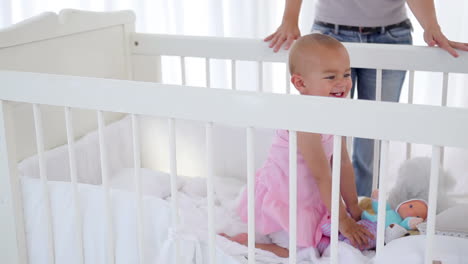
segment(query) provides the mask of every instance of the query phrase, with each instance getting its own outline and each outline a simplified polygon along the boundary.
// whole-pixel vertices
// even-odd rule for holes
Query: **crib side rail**
[[[332,98],[291,95],[282,95],[201,88],[196,87],[129,81],[18,72],[0,71],[0,79],[3,84],[0,100],[14,101],[88,109],[139,114],[227,124],[243,127],[277,128],[319,133],[408,142],[420,144],[468,148],[468,109],[462,108],[403,104],[383,102],[344,100]],[[309,115],[307,122],[300,118],[305,112],[321,113],[317,115]],[[341,126],[330,126],[330,120],[336,121]],[[361,116],[360,121],[354,120],[355,116]]]
[[[166,117],[173,122],[177,119],[187,119],[207,123],[207,149],[211,149],[209,124],[218,123],[251,128],[259,127],[288,129],[295,138],[295,131],[303,131],[335,135],[335,143],[341,142],[341,136],[352,136],[379,139],[384,140],[383,153],[387,151],[389,140],[433,145],[436,150],[433,159],[433,173],[438,172],[437,165],[439,160],[440,146],[447,146],[468,148],[468,109],[462,108],[444,107],[365,101],[346,100],[333,98],[290,95],[282,95],[200,88],[184,86],[142,82],[89,78],[33,73],[0,71],[0,81],[3,85],[0,94],[0,101],[2,105],[7,101],[31,103],[37,108],[42,104],[95,110],[99,113],[107,111]],[[334,184],[332,214],[332,241],[337,241],[337,210],[339,173],[336,167],[333,172]],[[437,174],[431,176],[431,198],[429,202],[429,233],[433,235],[434,227]],[[16,253],[26,248],[15,242],[21,237],[22,229],[15,228],[12,235],[5,238],[5,242],[13,245],[13,263],[20,255]],[[11,204],[7,207],[0,208],[9,219],[19,219],[21,204]],[[13,170],[4,164],[14,159],[2,159],[2,182],[6,182],[10,179],[18,180]],[[12,156],[12,150],[7,148],[6,140],[11,141],[6,129],[1,129],[3,138],[1,152]],[[175,142],[171,142],[171,175],[176,176]],[[382,229],[384,221],[380,218],[377,255],[378,259],[383,243]],[[6,185],[13,194],[4,192],[8,198],[18,196],[19,187],[11,184]],[[295,188],[297,182],[291,181],[290,203],[296,205]],[[434,238],[428,238],[426,260],[431,261],[431,245]],[[295,227],[291,226],[291,247],[295,247]],[[296,216],[295,206],[291,206],[290,216],[291,222],[295,222]],[[291,141],[290,153],[296,153],[296,142],[294,137]],[[2,114],[1,126],[5,127],[7,115]],[[253,153],[252,140],[248,141],[248,150]],[[307,115],[307,121],[300,117],[309,112],[319,114]],[[332,261],[337,260],[336,244]],[[335,154],[339,153],[340,146],[336,143]],[[383,186],[385,178],[381,172],[380,180]],[[352,118],[357,115],[364,117],[358,121]],[[209,153],[206,164],[212,164]],[[105,156],[101,156],[101,163],[105,165]],[[103,179],[106,193],[109,187]],[[334,155],[337,165],[339,160],[338,156]],[[379,198],[384,205],[384,195]],[[174,213],[179,208],[175,202]],[[13,227],[19,226],[21,222],[16,222]],[[44,172],[44,183],[48,182]],[[295,175],[293,165],[291,175]],[[212,195],[213,191],[212,185],[209,189]],[[213,196],[209,206],[213,206]],[[112,235],[108,241],[114,241]],[[210,244],[213,250],[213,239]],[[293,263],[296,257],[292,254]],[[176,135],[173,128],[171,134]],[[213,251],[210,259],[214,259]],[[254,174],[250,174],[251,181]],[[294,180],[295,176],[289,178]]]
[[[287,51],[282,50],[277,53],[272,52],[267,43],[257,39],[181,36],[138,33],[132,33],[131,52],[134,55],[163,56],[200,57],[218,59],[273,62],[287,62]],[[382,44],[352,43],[344,43],[349,52],[352,67],[397,70],[406,70],[459,73],[468,73],[468,52],[459,51],[460,57],[454,58],[441,49],[421,46]]]

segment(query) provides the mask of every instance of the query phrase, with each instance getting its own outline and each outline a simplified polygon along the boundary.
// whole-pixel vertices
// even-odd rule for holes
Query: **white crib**
[[[340,144],[342,136],[378,139],[375,161],[374,187],[379,176],[381,213],[385,205],[388,143],[394,141],[433,145],[427,236],[417,241],[425,249],[417,261],[431,263],[440,257],[433,248],[437,240],[439,244],[449,240],[434,235],[439,165],[444,147],[468,148],[468,109],[445,107],[449,73],[468,73],[468,53],[461,52],[460,58],[454,59],[439,49],[409,46],[345,44],[350,54],[352,67],[377,68],[377,97],[379,101],[382,69],[408,70],[412,90],[414,71],[442,71],[444,78],[442,106],[432,106],[308,97],[285,94],[259,93],[264,89],[263,68],[266,63],[286,61],[286,52],[274,53],[260,40],[173,36],[136,33],[134,29],[134,14],[129,11],[105,13],[64,10],[59,15],[47,13],[0,31],[0,154],[0,231],[0,263],[134,263],[175,262],[242,263],[246,258],[232,258],[219,243],[223,239],[215,236],[215,221],[223,221],[219,216],[215,219],[215,175],[247,175],[249,197],[253,197],[255,168],[267,150],[269,129],[284,129],[336,135],[333,175],[332,241],[330,257],[315,260],[349,263],[343,254],[343,246],[337,242]],[[193,160],[206,172],[207,230],[204,241],[192,241],[190,235],[182,236],[179,214],[183,214],[178,196],[178,162],[190,162],[192,158],[176,152],[191,144],[204,150]],[[121,167],[150,168],[169,171],[171,182],[171,209],[161,200],[152,200],[145,196],[141,180],[142,169],[134,169],[135,195],[113,190],[111,182],[116,169],[110,162]],[[186,86],[185,63],[187,57],[205,58],[206,87],[210,88],[211,60],[225,60],[231,63],[231,90]],[[99,146],[94,167],[101,170],[102,187],[85,187],[77,172],[75,140],[97,129],[95,136]],[[94,210],[104,210],[102,241],[106,250],[90,257],[90,240],[83,230],[87,223],[81,207],[87,193],[89,199],[98,199],[102,206]],[[70,183],[47,182],[61,179],[48,177],[48,151],[61,145],[65,149]],[[126,248],[118,231],[125,227],[117,217],[116,199],[132,201],[134,237],[132,249]],[[57,236],[54,207],[66,211],[67,207],[57,207],[59,186],[70,187],[68,213],[73,221],[72,233]],[[240,61],[255,61],[258,66],[257,92],[237,91],[236,66]],[[181,85],[162,84],[162,56],[180,57]],[[129,135],[126,149],[117,145],[109,152],[106,122],[126,122],[126,131],[116,133]],[[384,214],[379,214],[376,256],[367,260],[377,263],[391,261],[384,245]],[[35,154],[40,180],[21,179],[16,166]],[[223,158],[233,146],[245,146],[246,165],[238,167],[223,163]],[[171,243],[151,241],[148,219],[155,212],[165,220],[164,232],[158,235],[162,242],[171,238]],[[34,199],[41,199],[41,206],[37,218],[44,219],[42,234],[27,227],[37,217],[26,212],[24,200],[30,201],[29,207],[34,212]],[[192,121],[204,124],[204,131],[199,128],[183,133],[184,142],[176,142],[176,121],[184,129],[193,129]],[[292,205],[296,204],[295,166],[291,166],[290,197]],[[291,248],[296,248],[295,235],[296,207],[291,205]],[[251,212],[248,227],[250,246],[255,239],[254,218]],[[311,115],[306,122],[299,117],[303,111],[327,113],[327,118]],[[290,133],[291,161],[296,159],[295,133]],[[248,262],[253,264],[260,253],[248,247]],[[166,255],[149,253],[148,244],[158,247],[153,251],[166,250]],[[154,132],[154,127],[167,133],[168,143]],[[459,248],[468,247],[466,240],[459,239],[454,242]],[[290,250],[290,263],[295,263],[298,257],[295,250]],[[263,262],[285,261],[264,255]],[[31,240],[32,234],[42,238],[42,246]],[[121,254],[124,249],[135,253],[132,258]],[[74,240],[73,248],[58,241]],[[24,193],[37,189],[42,190],[31,197]],[[124,158],[115,158],[115,153],[128,153]],[[160,117],[159,121],[148,121],[145,117]],[[163,148],[154,149],[155,139]],[[229,140],[232,131],[237,131],[237,136]],[[290,89],[287,80],[284,85],[287,94]],[[339,126],[327,120],[337,120]],[[454,258],[461,262],[461,255]]]

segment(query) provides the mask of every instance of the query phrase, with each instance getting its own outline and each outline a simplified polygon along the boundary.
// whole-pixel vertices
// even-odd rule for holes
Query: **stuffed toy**
[[[403,162],[399,169],[395,184],[389,194],[386,210],[386,219],[385,242],[388,243],[393,239],[419,232],[413,231],[417,225],[425,220],[427,216],[427,198],[428,200],[431,159],[427,157],[416,157]],[[447,194],[455,186],[455,181],[451,175],[441,168],[439,172],[438,197],[437,204],[437,212],[443,211],[454,204]],[[359,205],[364,211],[361,218],[376,221],[377,215],[378,204],[377,199],[378,195],[378,191],[374,191],[372,198],[365,198],[360,201]]]
[[[385,228],[393,224],[397,224],[403,227],[408,230],[412,230],[416,229],[417,224],[422,223],[427,217],[427,211],[428,209],[426,201],[419,199],[410,199],[399,204],[394,211],[388,203],[386,205],[386,217]],[[372,197],[372,208],[375,213],[376,214],[372,214],[367,211],[363,211],[361,218],[366,219],[370,221],[376,222],[378,217],[378,190],[374,190]]]
[[[431,164],[431,159],[427,157],[417,157],[404,161],[401,166],[400,166],[394,187],[390,190],[387,201],[392,208],[396,208],[404,202],[413,199],[419,199],[428,201],[429,191],[429,184]],[[441,167],[439,171],[438,197],[437,202],[437,214],[453,206],[456,203],[450,198],[448,194],[455,185],[455,179],[446,171]]]
[[[392,209],[388,203],[386,206],[386,211],[385,226],[386,230],[385,241],[387,243],[396,238],[408,235],[408,230],[415,230],[418,224],[422,223],[427,217],[427,209],[428,209],[426,201],[419,199],[410,199],[399,204],[395,210]],[[377,222],[378,214],[378,190],[373,190],[371,203],[373,214],[367,210],[363,211],[361,218],[374,222]]]

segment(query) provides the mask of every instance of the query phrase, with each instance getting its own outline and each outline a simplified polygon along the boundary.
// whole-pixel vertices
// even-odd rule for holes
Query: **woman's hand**
[[[448,40],[442,32],[438,23],[433,0],[426,1],[412,0],[406,0],[407,3],[412,12],[415,16],[424,30],[424,34],[423,36],[426,43],[431,47],[436,45],[450,53],[452,56],[457,57],[459,56],[455,49],[459,49],[464,51],[468,51],[468,43],[462,43]]]
[[[426,30],[425,29],[424,35],[424,39],[427,44],[432,47],[436,45],[450,53],[453,57],[458,57],[459,55],[457,51],[455,49],[463,50],[464,51],[468,51],[468,43],[464,43],[452,41],[448,40],[444,34],[441,31],[439,27],[434,27]]]
[[[297,23],[295,23],[284,21],[278,28],[275,32],[264,39],[266,42],[270,41],[269,47],[273,49],[275,53],[284,45],[284,49],[287,50],[289,49],[294,41],[295,40],[300,37],[300,31]]]
[[[349,239],[352,245],[357,248],[363,248],[367,247],[369,243],[368,244],[369,239],[374,239],[373,234],[368,231],[364,226],[360,225],[354,220],[347,216],[340,219],[339,228],[340,233],[344,236]]]

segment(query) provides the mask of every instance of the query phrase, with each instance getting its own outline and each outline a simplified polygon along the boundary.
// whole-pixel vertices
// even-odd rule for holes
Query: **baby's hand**
[[[417,229],[417,225],[423,222],[424,220],[421,218],[417,217],[415,218],[410,219],[409,224],[409,228],[410,226],[411,230],[413,230]]]
[[[339,228],[340,233],[349,239],[352,245],[357,248],[364,248],[368,246],[369,239],[374,239],[373,234],[368,231],[365,227],[356,223],[352,218],[348,217],[343,217],[345,218],[340,219]]]
[[[375,200],[377,200],[378,199],[379,191],[380,190],[377,189],[373,190],[373,191],[371,195],[371,198]]]

